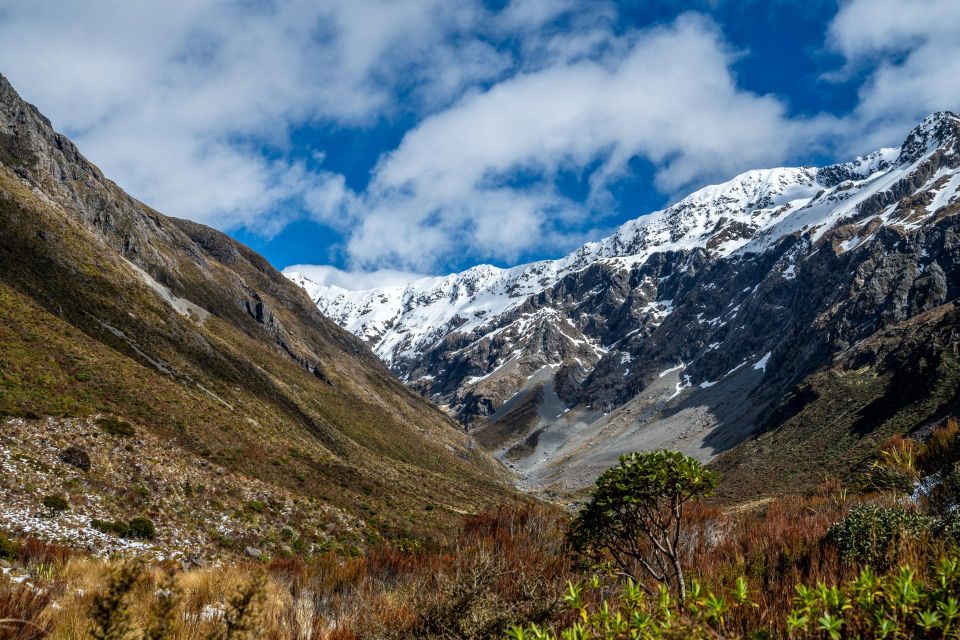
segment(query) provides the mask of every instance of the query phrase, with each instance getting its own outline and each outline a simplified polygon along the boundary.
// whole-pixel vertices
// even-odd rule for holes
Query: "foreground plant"
[[[558,630],[533,625],[513,628],[507,636],[512,640],[606,640],[623,639],[652,640],[667,638],[712,638],[717,639],[786,637],[795,640],[863,638],[884,639],[960,638],[960,560],[945,557],[938,564],[930,580],[921,582],[915,569],[907,565],[881,576],[867,566],[854,578],[838,586],[821,582],[811,586],[797,585],[792,608],[784,620],[750,623],[758,606],[751,598],[746,581],[741,577],[728,592],[720,594],[705,590],[696,582],[692,582],[687,606],[674,605],[666,588],[662,586],[658,598],[650,598],[631,581],[627,581],[616,600],[599,599],[591,602],[584,593],[600,584],[596,578],[588,587],[570,584],[565,601],[576,616],[576,621]]]
[[[621,456],[619,464],[603,473],[598,479],[589,504],[578,515],[572,526],[571,541],[578,552],[599,564],[611,563],[618,572],[630,578],[651,593],[645,582],[651,579],[673,591],[682,605],[686,599],[686,582],[682,565],[681,532],[684,507],[692,498],[710,493],[716,486],[718,477],[695,459],[677,452],[661,450]]]
[[[512,640],[598,640],[682,638],[696,639],[717,638],[736,638],[742,635],[728,630],[728,619],[741,609],[756,607],[750,600],[746,580],[740,579],[728,594],[718,594],[703,590],[697,582],[691,583],[688,603],[684,607],[675,602],[666,586],[662,585],[654,598],[632,580],[627,580],[615,603],[602,599],[598,603],[590,604],[587,592],[598,588],[601,582],[595,577],[588,586],[570,584],[564,599],[577,618],[575,622],[557,632],[535,625],[513,627],[507,636]]]

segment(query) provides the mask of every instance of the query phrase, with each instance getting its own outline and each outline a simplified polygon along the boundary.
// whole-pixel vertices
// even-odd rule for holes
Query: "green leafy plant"
[[[898,506],[889,507],[871,504],[862,504],[855,507],[840,521],[831,526],[827,534],[827,539],[837,544],[843,559],[848,562],[871,565],[880,568],[886,568],[893,561],[900,546],[906,541],[916,539],[928,533],[935,522],[933,518],[918,513],[911,509]]]
[[[610,563],[620,573],[644,585],[643,580],[650,579],[671,589],[682,605],[686,597],[686,586],[684,578],[681,527],[684,505],[693,498],[712,492],[717,482],[716,475],[694,459],[677,452],[662,450],[650,452],[639,452],[621,457],[618,465],[604,472],[598,479],[589,503],[577,516],[572,526],[571,541],[576,551],[596,563]]]
[[[119,521],[108,521],[97,519],[91,519],[91,527],[101,532],[123,538],[131,538],[147,540],[153,540],[156,536],[156,529],[154,523],[149,519],[145,517],[134,517],[127,523]]]
[[[890,492],[901,494],[910,494],[920,477],[916,461],[917,445],[911,440],[900,437],[890,440],[879,452],[877,458],[872,464],[867,474],[867,487],[873,491]]]
[[[929,580],[921,580],[913,567],[902,566],[886,574],[878,574],[868,566],[843,584],[797,584],[791,608],[782,621],[764,621],[750,615],[757,607],[745,580],[741,578],[724,594],[705,590],[693,580],[686,606],[677,606],[664,586],[656,596],[648,596],[629,579],[614,599],[590,597],[601,593],[597,579],[590,586],[570,584],[564,600],[576,619],[559,629],[536,625],[514,626],[507,635],[511,640],[617,640],[624,638],[653,640],[670,638],[729,639],[783,637],[793,640],[840,640],[846,638],[960,638],[960,562],[954,558],[940,559]]]
[[[58,494],[51,494],[43,497],[42,499],[42,503],[48,514],[55,516],[69,509],[69,503],[65,497]]]
[[[110,416],[105,416],[97,419],[96,424],[101,430],[110,435],[122,437],[131,437],[135,435],[135,429],[132,424],[123,420]]]
[[[103,533],[120,537],[127,537],[129,530],[128,524],[117,521],[108,521],[95,518],[91,520],[91,527]]]
[[[148,540],[153,540],[156,536],[156,531],[154,523],[149,519],[145,517],[133,517],[128,523],[128,532],[127,536],[132,538]]]

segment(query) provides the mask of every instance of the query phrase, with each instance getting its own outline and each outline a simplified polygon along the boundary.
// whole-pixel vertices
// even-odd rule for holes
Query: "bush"
[[[110,435],[122,437],[131,437],[135,435],[135,428],[130,423],[111,416],[107,416],[97,419],[96,424],[101,430]]]
[[[89,470],[91,466],[89,454],[83,449],[77,446],[71,446],[61,451],[60,460],[67,464],[85,471]]]
[[[47,509],[50,514],[57,515],[69,509],[69,504],[66,498],[61,495],[50,494],[43,497],[42,502],[43,506]]]
[[[0,559],[9,560],[14,560],[20,557],[20,545],[18,542],[11,540],[4,534],[0,532]]]
[[[617,466],[607,470],[598,478],[589,503],[577,516],[572,525],[570,538],[574,549],[596,564],[612,563],[620,573],[636,580],[653,580],[673,590],[682,605],[685,599],[686,581],[682,564],[684,553],[681,534],[684,505],[694,498],[710,493],[716,486],[717,476],[696,460],[678,452],[659,450],[621,456]]]
[[[113,535],[117,537],[127,537],[129,533],[129,526],[125,523],[116,521],[107,521],[94,518],[91,521],[91,526],[95,529],[101,532],[109,535]]]
[[[119,521],[107,521],[96,519],[91,519],[91,526],[95,529],[104,533],[118,537],[148,540],[153,540],[156,536],[156,531],[154,523],[149,519],[145,517],[136,517],[131,519],[127,524]]]
[[[943,426],[933,430],[925,445],[917,457],[917,465],[920,471],[925,475],[941,472],[960,460],[960,422],[955,418],[949,418]]]
[[[917,446],[914,441],[900,436],[889,439],[878,453],[877,459],[872,463],[866,478],[868,490],[883,492],[891,492],[897,494],[911,494],[920,476],[917,467]]]
[[[838,545],[842,560],[848,562],[871,565],[878,568],[886,568],[893,564],[903,542],[921,537],[930,531],[935,521],[912,510],[901,507],[887,507],[869,504],[862,504],[853,508],[848,515],[830,527],[826,538]]]
[[[135,517],[128,522],[128,537],[137,539],[152,540],[156,537],[156,530],[153,522],[149,519],[145,517]]]
[[[960,463],[953,463],[951,466],[941,471],[938,476],[932,476],[933,483],[926,497],[929,510],[935,513],[949,513],[960,505]]]
[[[960,614],[956,596],[960,595],[960,562],[947,557],[939,562],[929,583],[920,579],[915,569],[906,566],[886,575],[878,575],[868,567],[846,582],[835,586],[820,582],[814,586],[802,584],[796,586],[792,609],[781,619],[758,619],[754,611],[759,607],[742,577],[725,593],[714,593],[692,582],[688,607],[676,607],[663,587],[659,596],[650,597],[630,581],[619,596],[612,599],[594,597],[598,583],[591,588],[571,584],[564,599],[577,621],[558,633],[538,625],[514,626],[508,637],[516,640],[534,640],[643,638],[648,640],[689,638],[714,639],[789,637],[794,640],[810,640],[852,638],[931,638],[954,637]]]
[[[247,508],[251,511],[258,513],[262,513],[265,511],[266,507],[265,503],[261,501],[256,499],[251,499],[247,504]]]
[[[960,549],[960,511],[954,511],[938,519],[934,527],[934,533],[955,550]]]

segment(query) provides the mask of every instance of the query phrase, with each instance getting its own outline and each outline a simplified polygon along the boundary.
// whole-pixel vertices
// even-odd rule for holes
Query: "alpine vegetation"
[[[0,640],[819,640],[960,638],[960,4],[955,1],[717,2],[355,0],[139,3],[0,0],[0,373]]]

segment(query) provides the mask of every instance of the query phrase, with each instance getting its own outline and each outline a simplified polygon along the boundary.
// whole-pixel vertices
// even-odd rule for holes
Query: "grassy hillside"
[[[194,465],[191,457],[341,511],[359,520],[367,535],[437,537],[462,514],[516,497],[503,481],[503,470],[438,410],[402,386],[360,342],[322,317],[305,294],[255,253],[212,229],[164,216],[129,197],[91,165],[0,77],[0,414],[18,418],[115,416],[184,452],[184,468]]]
[[[768,424],[775,425],[724,454],[711,464],[723,477],[719,498],[733,502],[809,489],[827,477],[845,477],[868,464],[878,447],[891,436],[922,430],[960,410],[960,359],[957,354],[957,328],[960,317],[956,304],[949,303],[884,330],[859,343],[829,367],[808,377],[769,415]]]

